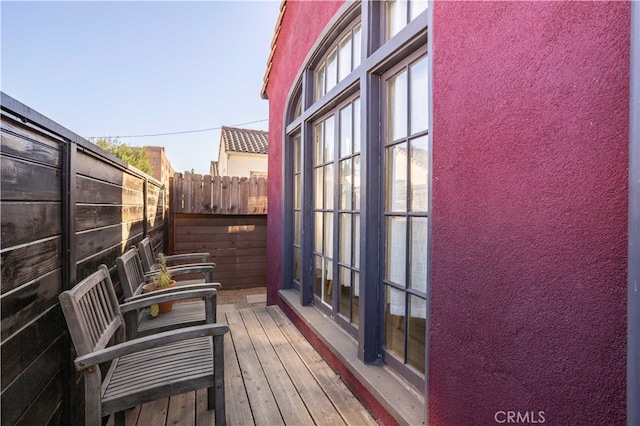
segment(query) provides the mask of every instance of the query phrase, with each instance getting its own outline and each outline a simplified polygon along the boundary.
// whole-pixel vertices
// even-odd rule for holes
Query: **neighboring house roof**
[[[267,99],[266,89],[268,82],[272,64],[273,57],[275,53],[277,41],[281,27],[282,21],[286,8],[286,0],[282,0],[280,6],[280,11],[276,23],[274,30],[274,35],[272,39],[271,46],[270,54],[267,61],[267,68],[264,75],[263,80],[263,85],[260,93],[262,99]]]
[[[268,154],[268,132],[264,131],[236,128],[223,126],[221,132],[221,144],[224,144],[224,148],[226,152],[237,152],[259,154]]]

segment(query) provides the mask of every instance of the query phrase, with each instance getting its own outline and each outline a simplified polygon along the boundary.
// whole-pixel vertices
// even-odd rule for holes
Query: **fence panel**
[[[173,178],[173,189],[171,193],[171,210],[176,213],[239,215],[267,214],[267,186],[265,178],[227,177],[203,175],[187,173],[176,173]]]
[[[115,259],[130,245],[136,243],[147,233],[152,235],[155,247],[163,247],[165,239],[166,192],[161,183],[143,174],[61,126],[2,93],[2,111],[0,161],[2,168],[2,183],[0,197],[2,206],[0,251],[1,269],[0,293],[1,313],[1,424],[79,424],[83,422],[82,385],[80,378],[71,367],[73,357],[58,299],[59,294],[95,270],[103,262],[115,271]]]

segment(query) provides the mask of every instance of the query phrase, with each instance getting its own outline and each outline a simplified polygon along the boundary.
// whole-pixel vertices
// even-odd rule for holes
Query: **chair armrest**
[[[174,287],[166,288],[147,293],[141,293],[133,296],[124,300],[128,302],[134,301],[140,299],[146,299],[150,297],[154,296],[159,292],[164,292],[168,293],[175,292],[179,293],[191,290],[211,289],[220,290],[222,286],[220,283],[196,283],[192,284],[187,284]]]
[[[209,263],[205,264],[191,264],[179,266],[171,267],[167,270],[173,275],[178,275],[192,273],[208,273],[206,272],[212,273],[216,266],[214,263]]]
[[[189,327],[163,332],[140,338],[135,339],[99,350],[76,358],[74,362],[75,366],[78,371],[110,361],[122,356],[153,348],[161,347],[171,343],[207,336],[221,336],[229,331],[228,324],[216,323]]]
[[[165,255],[165,261],[168,263],[176,261],[181,261],[193,259],[202,259],[198,262],[206,263],[211,254],[204,252],[200,253],[177,254],[175,255]]]
[[[197,289],[191,289],[179,291],[174,291],[175,288],[157,290],[153,292],[140,295],[128,299],[126,303],[120,305],[120,309],[123,313],[147,307],[156,304],[168,301],[172,301],[199,298],[215,298],[218,291],[210,286],[204,286]]]

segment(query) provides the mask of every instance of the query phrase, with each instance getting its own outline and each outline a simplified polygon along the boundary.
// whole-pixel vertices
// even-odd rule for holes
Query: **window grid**
[[[366,362],[372,362],[381,357],[391,367],[419,388],[424,385],[424,371],[427,305],[427,280],[419,284],[418,278],[427,276],[427,256],[418,254],[428,252],[429,216],[428,172],[421,181],[412,175],[405,179],[404,207],[401,211],[387,210],[385,173],[387,149],[392,147],[403,148],[405,157],[413,150],[421,149],[426,165],[430,164],[430,138],[428,129],[419,130],[413,125],[419,117],[429,122],[428,87],[425,106],[406,101],[407,134],[390,139],[386,136],[387,122],[378,123],[386,112],[385,76],[398,73],[399,68],[407,70],[427,50],[427,28],[431,16],[421,12],[426,9],[427,2],[411,1],[406,9],[407,19],[391,37],[387,37],[388,2],[370,2],[346,3],[336,24],[340,33],[319,47],[325,56],[316,65],[303,69],[300,82],[303,102],[297,108],[298,96],[291,96],[290,107],[294,119],[287,130],[290,141],[301,128],[305,154],[299,180],[304,181],[302,208],[292,210],[304,215],[301,225],[301,244],[287,245],[294,250],[284,255],[291,259],[299,247],[304,266],[300,283],[293,281],[301,289],[301,304],[314,303],[358,339],[358,355]],[[340,138],[341,124],[340,112],[348,102],[359,101],[360,93],[368,105],[363,104],[359,115],[364,122],[362,140],[371,140],[369,147],[363,143],[359,152],[354,146],[351,153],[342,150]],[[402,284],[386,279],[385,258],[387,218],[400,219],[406,238],[401,241],[404,265],[399,274],[404,277]],[[352,177],[354,159],[359,156],[367,159],[368,177],[362,174],[363,190],[373,199],[362,200],[362,213],[354,194],[349,208],[349,201],[343,201],[341,183],[341,161],[351,160]],[[359,281],[360,273],[365,283],[360,296],[361,307],[351,302],[350,319],[340,303],[355,294],[340,294],[341,283]],[[389,301],[393,289],[402,302],[405,326],[394,330],[388,327]],[[385,347],[386,334],[390,330],[401,333],[402,347],[401,356]],[[325,146],[325,125],[328,118],[333,117],[333,149],[328,152]],[[416,181],[428,191],[425,197],[410,197],[406,191],[415,191]],[[347,75],[367,84],[359,87],[339,85]],[[391,53],[378,62],[372,58],[382,44]],[[367,244],[361,248],[367,255],[360,264],[360,252],[355,247],[361,239]],[[351,44],[351,73],[346,73],[347,49]],[[338,84],[342,90],[330,99],[324,96]],[[398,33],[414,19],[419,20],[419,25],[412,25],[411,30]],[[342,245],[347,233],[352,237],[352,247]],[[422,238],[412,238],[410,231],[417,227]],[[425,260],[420,267],[411,267],[417,257]],[[336,187],[325,193],[326,182],[333,182]],[[362,218],[362,237],[353,233],[358,229]],[[366,71],[378,68],[386,74]],[[354,124],[353,132],[360,131],[360,126]],[[324,205],[328,200],[333,200],[333,206]],[[360,24],[360,16],[369,18]],[[322,188],[318,190],[317,182],[323,182]],[[344,255],[350,247],[352,256]],[[293,161],[293,156],[288,153],[288,161]],[[316,145],[319,135],[322,146]],[[406,174],[412,168],[407,163]],[[371,80],[376,87],[367,86]],[[347,99],[355,91],[361,92]],[[377,238],[379,247],[373,247]]]
[[[361,23],[355,23],[329,50],[329,52],[316,68],[315,77],[315,99],[317,100],[327,93],[348,75],[352,71],[360,65],[361,61]]]
[[[360,250],[359,243],[360,221],[360,150],[362,144],[360,138],[360,99],[357,98],[338,108],[339,130],[339,168],[339,201],[338,212],[339,216],[338,239],[339,243],[338,262],[339,271],[338,278],[339,291],[338,298],[338,313],[356,327],[359,322],[359,266]]]
[[[301,252],[302,228],[302,155],[301,136],[298,132],[292,139],[293,150],[293,207],[294,227],[293,250],[293,279],[299,286],[302,280]]]
[[[402,29],[410,22],[428,8],[428,1],[424,0],[387,0],[385,3],[385,22],[385,32],[386,40],[390,39]]]
[[[385,91],[385,169],[385,233],[384,238],[385,260],[385,273],[383,281],[385,289],[385,332],[384,341],[386,350],[424,375],[424,353],[426,318],[427,255],[428,221],[428,181],[429,169],[428,120],[423,119],[429,109],[426,100],[427,79],[426,55],[415,60],[405,62],[384,79]]]
[[[334,275],[333,264],[334,258],[333,253],[334,221],[335,138],[335,118],[333,114],[314,125],[314,225],[315,229],[314,248],[314,294],[326,305],[333,306],[333,295]]]

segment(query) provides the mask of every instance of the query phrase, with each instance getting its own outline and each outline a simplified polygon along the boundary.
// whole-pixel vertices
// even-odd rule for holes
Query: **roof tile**
[[[235,128],[231,127],[223,126],[221,130],[221,139],[227,152],[238,152],[262,154],[268,154],[268,132],[256,130]]]

